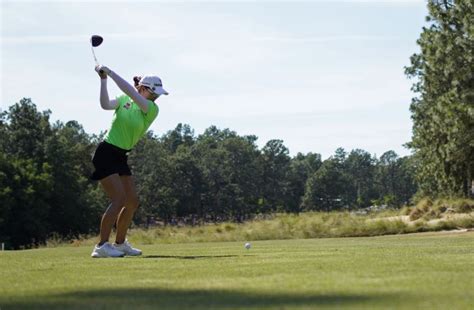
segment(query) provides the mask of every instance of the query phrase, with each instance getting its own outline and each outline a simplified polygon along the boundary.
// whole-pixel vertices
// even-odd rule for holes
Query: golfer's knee
[[[112,208],[115,209],[119,210],[124,206],[126,202],[126,198],[125,194],[121,194],[112,198]]]
[[[137,197],[131,197],[129,198],[128,198],[126,203],[126,207],[135,210],[137,209],[139,205],[139,201]]]

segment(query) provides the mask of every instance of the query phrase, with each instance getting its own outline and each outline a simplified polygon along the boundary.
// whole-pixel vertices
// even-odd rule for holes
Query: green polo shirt
[[[146,132],[158,114],[159,110],[158,106],[152,101],[148,100],[149,104],[148,112],[144,113],[136,103],[127,95],[123,95],[116,98],[118,102],[118,106],[116,107],[110,130],[108,132],[106,136],[105,141],[122,149],[131,150]]]

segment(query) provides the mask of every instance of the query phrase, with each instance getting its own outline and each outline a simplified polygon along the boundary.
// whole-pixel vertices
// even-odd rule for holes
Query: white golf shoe
[[[100,246],[96,245],[91,255],[91,257],[96,258],[117,257],[122,257],[126,254],[124,252],[117,250],[114,246],[107,242]]]
[[[116,249],[122,252],[126,255],[131,256],[138,256],[142,254],[142,251],[138,249],[132,247],[128,240],[125,240],[124,243],[120,244],[119,244],[114,243],[115,250]]]

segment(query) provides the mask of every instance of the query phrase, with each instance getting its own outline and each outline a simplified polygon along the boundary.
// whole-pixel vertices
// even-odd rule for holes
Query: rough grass
[[[238,224],[230,222],[197,226],[173,226],[157,227],[149,229],[131,229],[128,237],[130,241],[144,244],[167,243],[243,241],[296,239],[342,237],[360,237],[458,229],[467,229],[474,228],[474,200],[460,200],[451,201],[445,200],[430,201],[424,200],[415,206],[394,210],[387,210],[365,214],[360,214],[348,212],[310,212],[297,214],[276,214],[269,218],[250,221]],[[97,236],[85,236],[72,241],[74,246],[87,245],[92,245],[97,242]],[[69,245],[71,241],[63,241],[57,238],[51,238],[46,246],[51,247]]]
[[[91,246],[45,248],[33,250],[0,252],[0,309],[187,309],[400,309],[472,309],[474,269],[474,232],[452,233],[431,233],[363,238],[343,238],[254,241],[250,250],[245,250],[242,242],[227,242],[138,245],[144,252],[143,257],[115,259],[91,259]],[[259,223],[290,232],[300,219],[292,215],[270,223]],[[303,223],[320,227],[322,220],[338,221],[321,215]],[[237,225],[218,225],[224,232],[238,230]],[[376,229],[396,229],[401,223],[386,224]],[[251,236],[259,235],[252,231]]]

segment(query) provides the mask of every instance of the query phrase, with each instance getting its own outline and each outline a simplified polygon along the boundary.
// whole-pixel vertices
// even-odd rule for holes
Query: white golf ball
[[[245,247],[246,249],[250,249],[251,248],[251,244],[249,243],[245,243]]]

